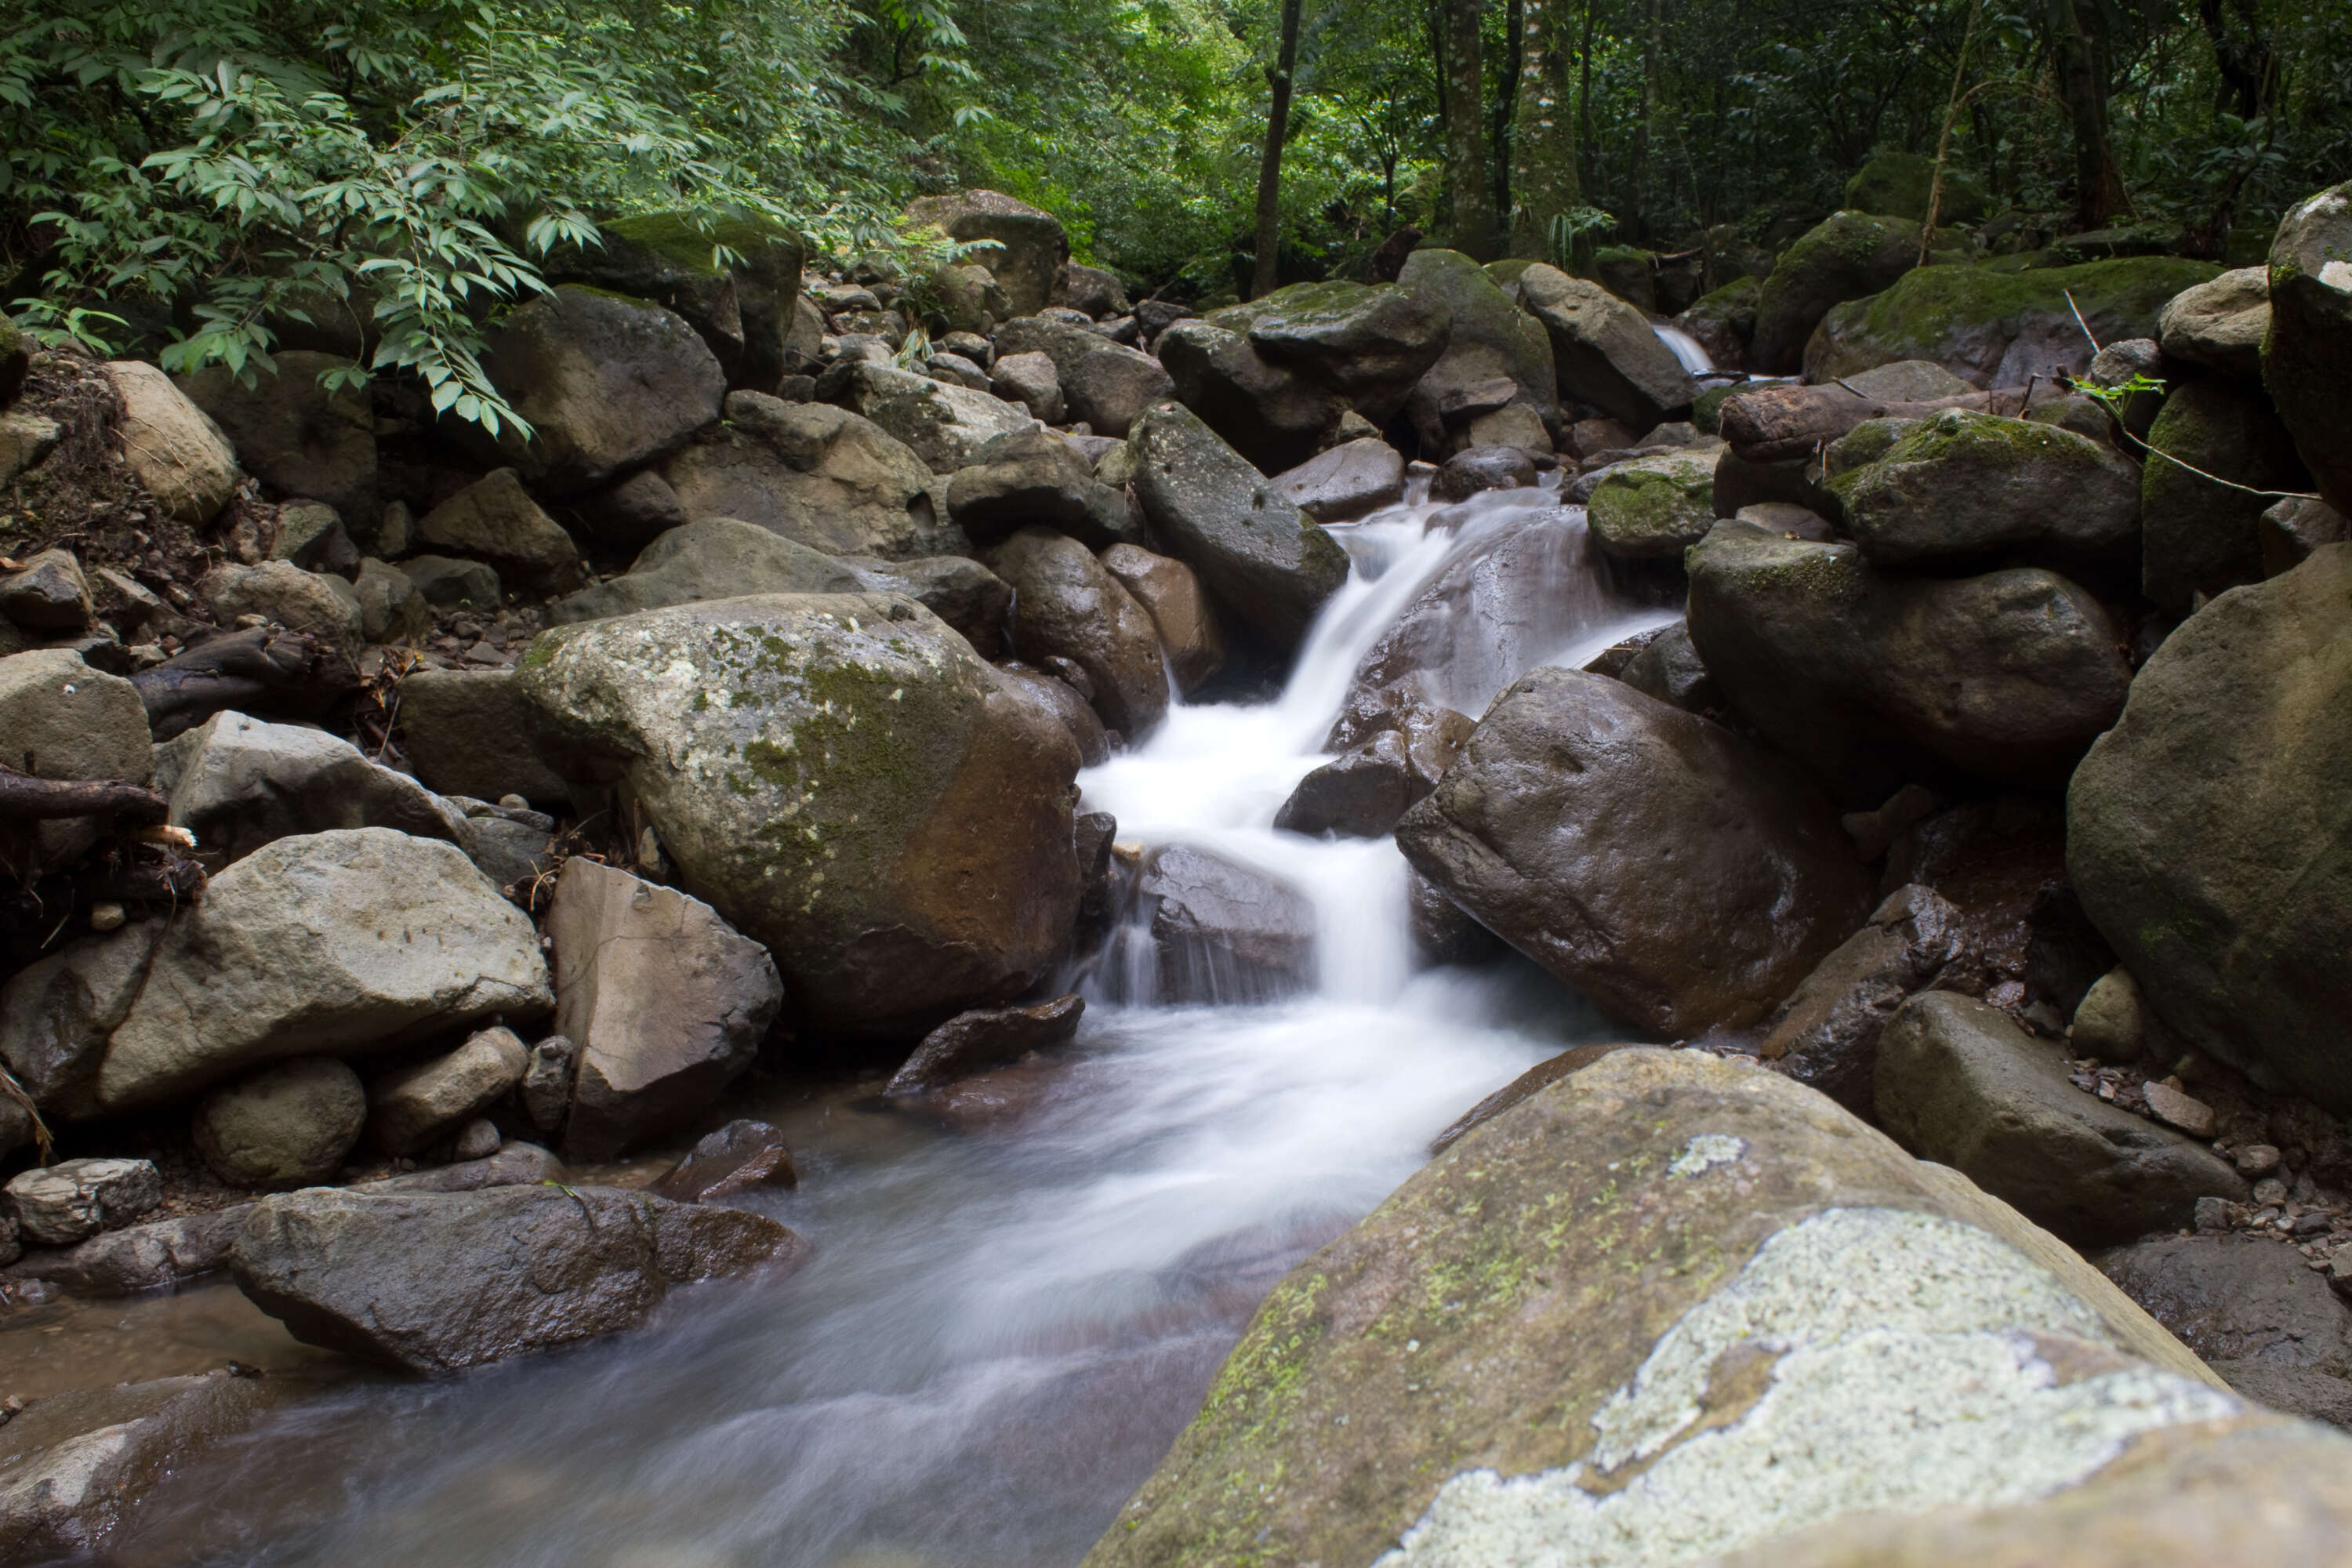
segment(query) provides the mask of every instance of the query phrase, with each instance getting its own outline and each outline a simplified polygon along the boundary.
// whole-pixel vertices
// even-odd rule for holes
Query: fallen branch
[[[1803,458],[1868,420],[1882,417],[1923,419],[1948,408],[1992,413],[2010,401],[2021,416],[2030,405],[2033,389],[2004,388],[1917,402],[1895,402],[1874,399],[1840,382],[1827,385],[1776,386],[1733,395],[1721,405],[1720,431],[1737,458],[1756,464]],[[2045,405],[2066,395],[2053,385],[2039,400]]]
[[[226,710],[275,709],[315,712],[356,686],[356,673],[327,645],[308,634],[258,629],[214,637],[131,678],[146,710],[155,740],[167,740]]]
[[[121,816],[142,825],[163,822],[168,811],[165,798],[152,790],[120,780],[63,781],[34,777],[0,764],[0,818],[16,821],[57,820],[93,816]]]

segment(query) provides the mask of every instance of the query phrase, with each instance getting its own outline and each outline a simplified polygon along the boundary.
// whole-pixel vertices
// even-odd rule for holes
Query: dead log
[[[131,676],[157,741],[167,740],[226,710],[315,714],[356,688],[357,677],[348,661],[321,641],[306,634],[263,628],[224,635],[191,647],[167,661]]]
[[[164,797],[153,790],[119,780],[62,781],[34,777],[0,764],[0,821],[26,822],[110,816],[138,826],[163,821],[168,809]]]
[[[1948,408],[2017,416],[2070,395],[2055,383],[1971,393],[1930,401],[1894,402],[1874,399],[1833,383],[1821,385],[1780,385],[1736,395],[1722,403],[1720,432],[1735,455],[1747,462],[1764,463],[1806,457],[1874,418],[1925,418]]]

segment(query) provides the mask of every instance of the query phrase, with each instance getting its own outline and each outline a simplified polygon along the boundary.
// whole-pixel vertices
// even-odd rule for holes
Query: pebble
[[[2142,1087],[2149,1110],[2157,1120],[2200,1139],[2214,1137],[2218,1119],[2213,1108],[2168,1083],[2151,1079]]]
[[[2252,1191],[2252,1201],[2257,1206],[2267,1207],[2283,1206],[2288,1198],[2288,1189],[2284,1183],[2275,1178],[2269,1178],[2257,1183]]]
[[[2242,1146],[2234,1156],[2235,1168],[2242,1174],[2251,1178],[2264,1176],[2276,1170],[2281,1163],[2281,1152],[2274,1145],[2258,1143]]]

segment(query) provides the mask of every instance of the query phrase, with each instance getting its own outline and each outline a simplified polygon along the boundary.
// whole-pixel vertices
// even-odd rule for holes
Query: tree
[[[1482,262],[1493,258],[1496,226],[1486,165],[1482,105],[1484,94],[1482,38],[1483,0],[1442,0],[1444,19],[1443,64],[1445,174],[1454,247]]]
[[[1279,247],[1279,190],[1282,158],[1290,110],[1301,9],[1300,0],[1283,0],[1276,65],[1267,73],[1272,92],[1257,189],[1255,268],[1251,298],[1261,298],[1277,287]]]
[[[2083,229],[2098,228],[2117,216],[2129,217],[2133,210],[2116,156],[2109,130],[2108,92],[2108,52],[2100,0],[2051,0],[2051,23],[2060,92],[2071,120],[2074,157],[2074,219]]]
[[[1512,143],[1510,248],[1514,256],[1540,257],[1549,254],[1551,222],[1583,205],[1574,121],[1570,106],[1570,72],[1572,55],[1565,0],[1525,0],[1517,105]]]

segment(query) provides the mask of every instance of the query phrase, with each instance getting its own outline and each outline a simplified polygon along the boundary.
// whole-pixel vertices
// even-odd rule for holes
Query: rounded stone
[[[359,1076],[345,1062],[327,1058],[299,1058],[277,1064],[205,1097],[195,1111],[193,1132],[200,1153],[214,1173],[231,1185],[264,1188],[293,1188],[324,1182],[335,1174],[365,1125],[366,1098]]]

